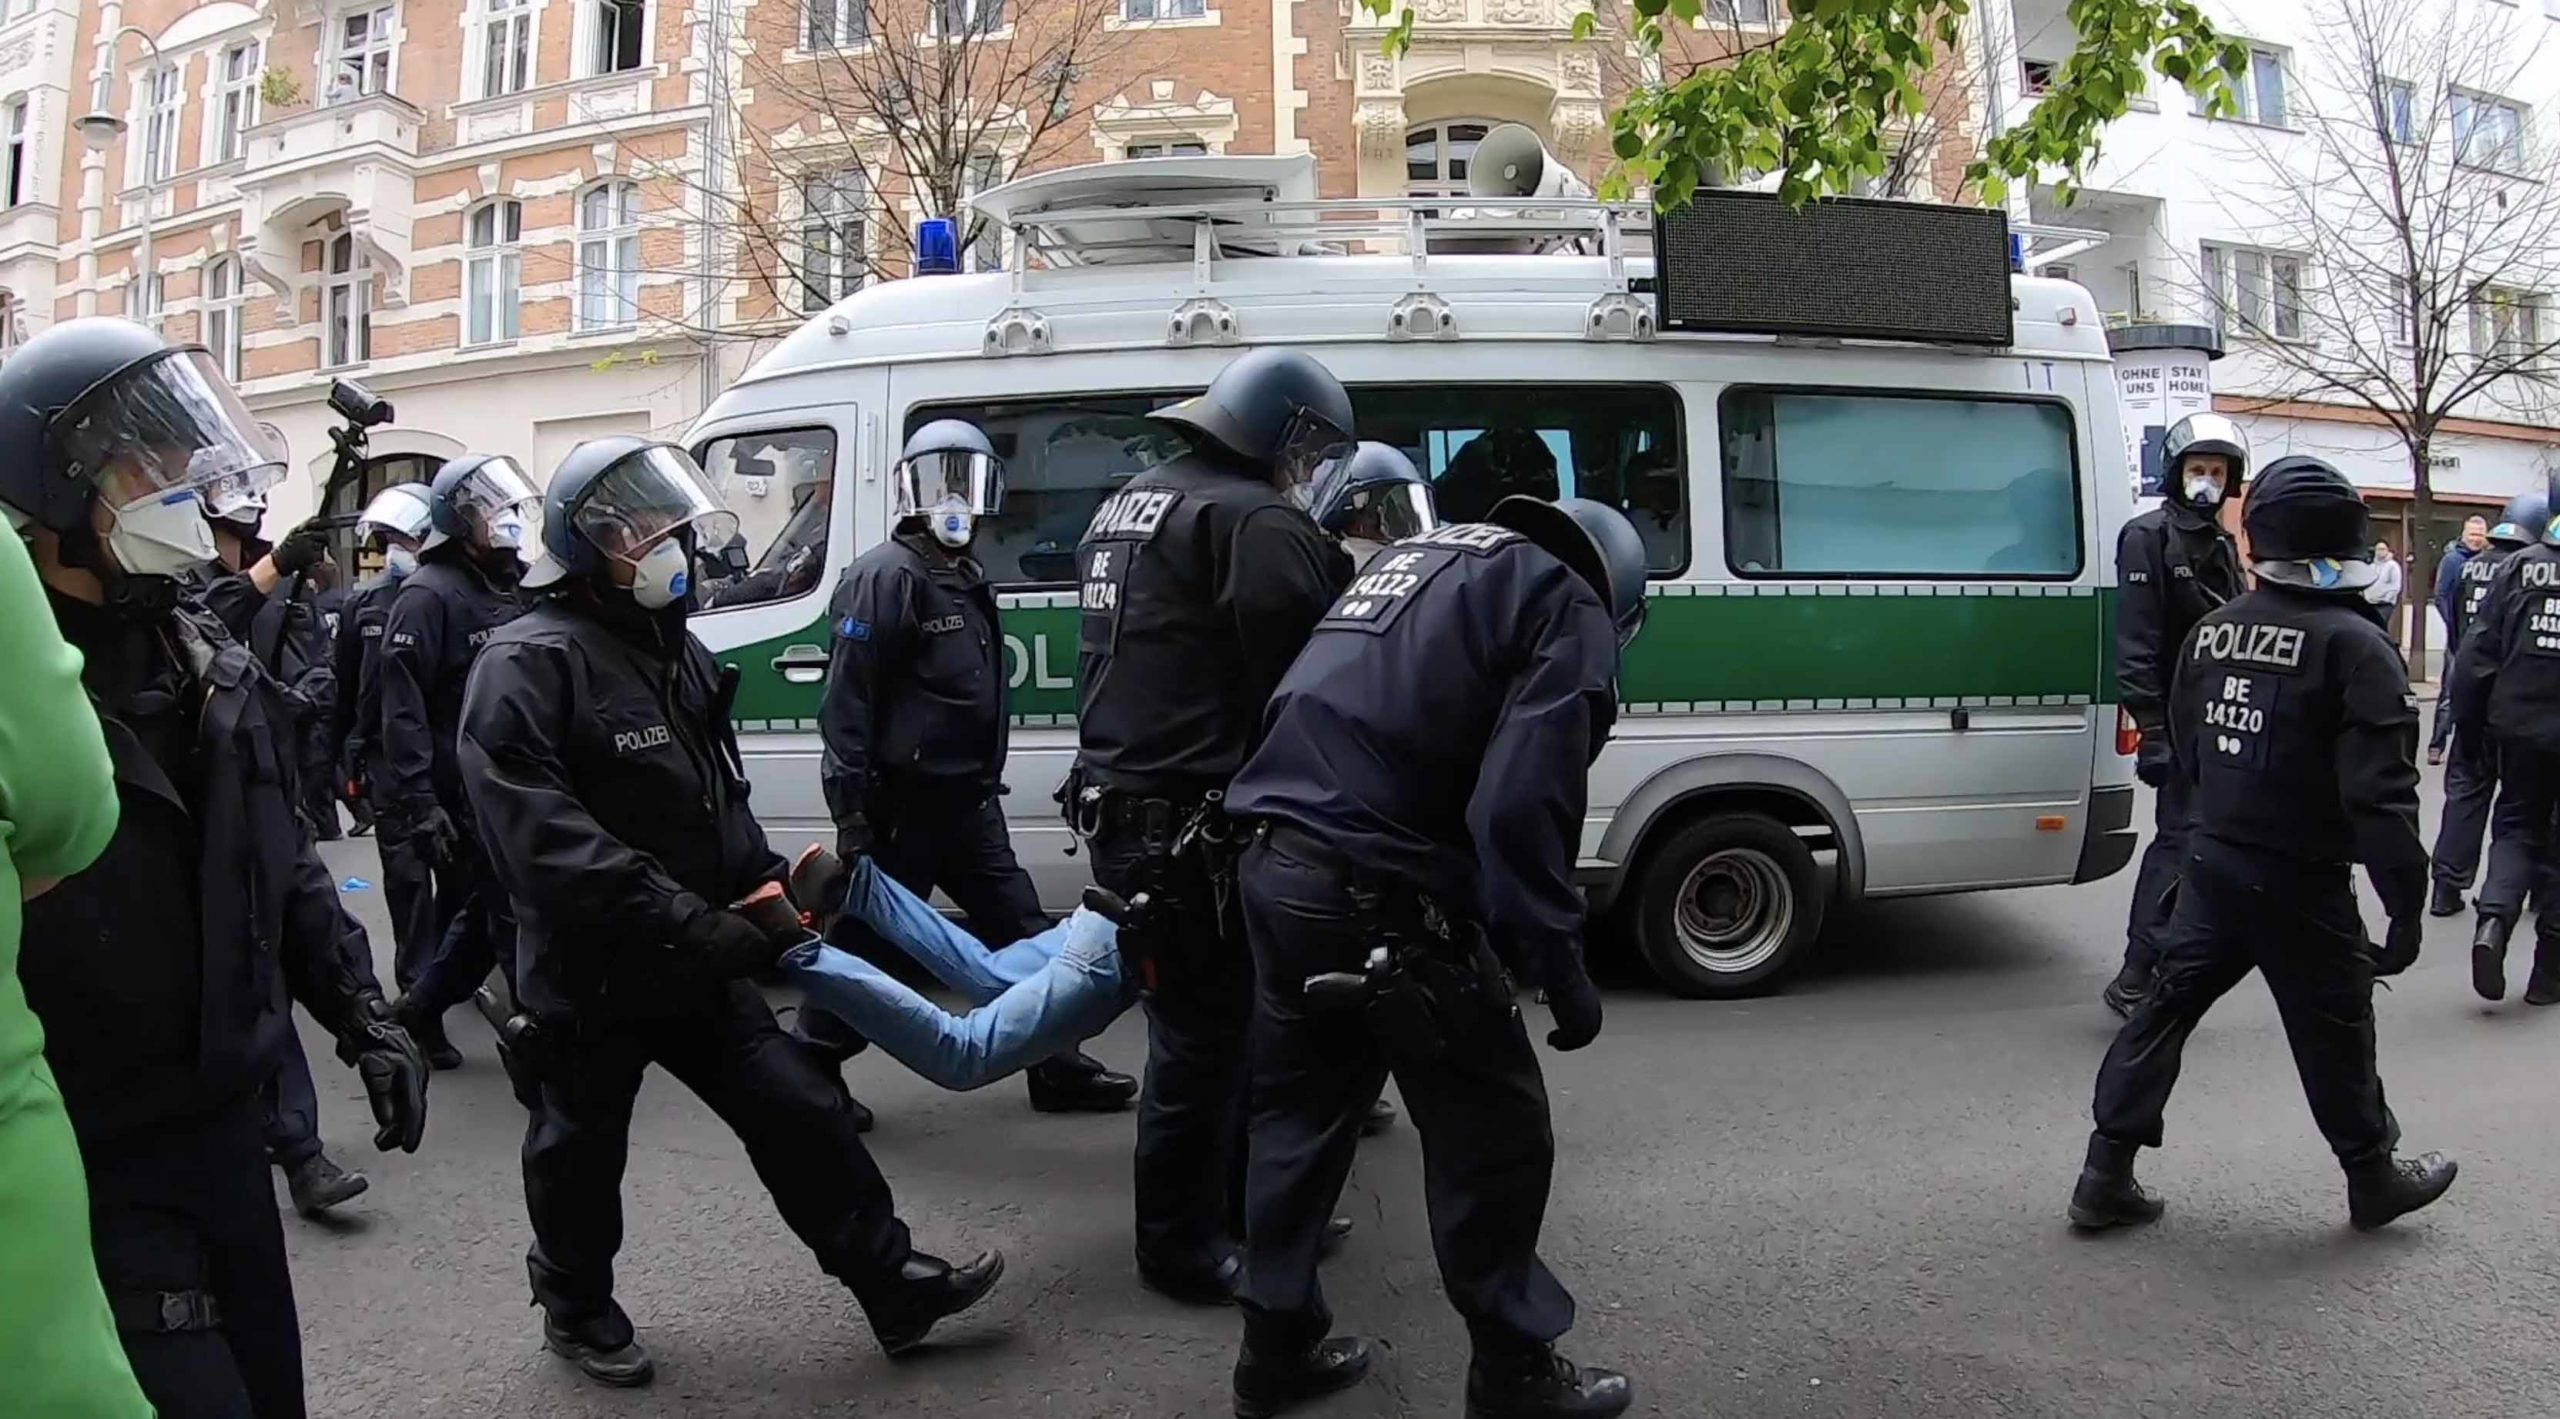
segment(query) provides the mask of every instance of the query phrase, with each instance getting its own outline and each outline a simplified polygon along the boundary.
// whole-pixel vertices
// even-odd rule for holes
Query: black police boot
[[[878,1294],[858,1299],[885,1354],[894,1357],[906,1354],[922,1344],[935,1324],[974,1305],[992,1289],[1005,1270],[1002,1254],[991,1250],[958,1267],[922,1252],[913,1252],[895,1282]]]
[[[1480,1350],[1472,1357],[1466,1381],[1466,1419],[1607,1419],[1628,1409],[1632,1398],[1630,1382],[1623,1374],[1593,1367],[1580,1367],[1543,1345],[1525,1352],[1493,1354]]]
[[[544,1335],[546,1348],[574,1363],[587,1378],[608,1387],[633,1388],[647,1385],[654,1377],[654,1363],[638,1342],[631,1323],[617,1304],[610,1304],[606,1313],[583,1320],[565,1323],[545,1310]]]
[[[2439,881],[2433,884],[2428,909],[2429,915],[2440,918],[2451,917],[2460,913],[2466,905],[2463,889],[2448,881]]]
[[[344,1169],[321,1151],[286,1170],[287,1185],[295,1212],[306,1218],[315,1218],[365,1193],[370,1186],[366,1175]]]
[[[1112,1071],[1083,1053],[1071,1051],[1031,1065],[1025,1072],[1031,1106],[1040,1113],[1117,1112],[1128,1108],[1139,1090],[1135,1078]]]
[[[1373,1358],[1368,1341],[1353,1337],[1331,1337],[1290,1356],[1265,1355],[1249,1342],[1240,1351],[1232,1376],[1233,1406],[1238,1419],[1267,1419],[1358,1383],[1369,1371]]]
[[[2512,923],[2500,916],[2482,915],[2478,920],[2472,952],[2472,980],[2475,991],[2483,1000],[2500,1001],[2506,994],[2505,959]]]
[[[1329,1257],[1339,1252],[1356,1225],[1352,1219],[1346,1216],[1336,1216],[1329,1219],[1321,1235],[1320,1244],[1320,1255]]]
[[[2118,975],[2102,990],[2102,1002],[2120,1018],[2129,1019],[2140,1006],[2151,986],[2151,971],[2128,960],[2120,969]]]
[[[2459,1166],[2439,1152],[2430,1152],[2408,1161],[2388,1155],[2347,1165],[2351,1226],[2360,1231],[2373,1231],[2440,1198],[2456,1178]]]
[[[458,1068],[465,1058],[449,1039],[440,1014],[431,1014],[405,993],[389,1006],[392,1020],[408,1033],[432,1070],[447,1071]]]
[[[1151,1266],[1142,1256],[1138,1264],[1139,1281],[1145,1288],[1184,1304],[1204,1306],[1223,1306],[1232,1304],[1241,1281],[1242,1261],[1240,1256],[1231,1253],[1209,1272],[1189,1272]]]
[[[1361,1121],[1360,1134],[1365,1137],[1378,1135],[1390,1130],[1399,1116],[1394,1105],[1382,1097],[1372,1103]]]
[[[2541,1006],[2560,1003],[2560,939],[2544,938],[2538,940],[2533,968],[2522,1000],[2528,1005]]]
[[[2159,1219],[2166,1205],[2143,1188],[2134,1177],[2133,1166],[2138,1147],[2092,1133],[2084,1164],[2069,1206],[2069,1220],[2075,1228],[2090,1231],[2144,1225]]]

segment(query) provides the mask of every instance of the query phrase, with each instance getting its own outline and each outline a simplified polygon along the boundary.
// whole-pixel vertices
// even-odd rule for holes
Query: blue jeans
[[[949,1090],[972,1090],[1006,1077],[1098,1034],[1135,1001],[1135,990],[1124,978],[1113,923],[1084,909],[1034,937],[991,950],[864,859],[855,863],[843,908],[977,1005],[965,1014],[948,1012],[860,958],[815,940],[785,955],[782,964],[809,1004],[839,1017],[918,1075]]]

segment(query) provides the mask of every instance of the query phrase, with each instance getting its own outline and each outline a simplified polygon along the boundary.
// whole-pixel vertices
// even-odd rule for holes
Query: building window
[[[638,238],[636,216],[636,185],[619,179],[590,189],[579,199],[577,261],[577,329],[586,330],[609,329],[634,323],[638,314]]]
[[[481,48],[480,97],[491,98],[517,93],[528,86],[532,71],[531,25],[532,19],[530,0],[481,0],[481,18],[476,35]]]
[[[1407,134],[1407,193],[1411,196],[1467,195],[1468,173],[1473,152],[1494,124],[1482,121],[1459,121],[1412,129]]]
[[[2542,296],[2509,288],[2483,287],[2470,302],[2471,339],[2473,352],[2481,358],[2528,369],[2539,363],[2537,354],[2547,338]]]
[[[594,75],[638,70],[643,64],[648,16],[647,0],[585,0],[590,33],[585,72]]]
[[[2083,563],[2072,415],[2060,402],[1933,396],[1851,395],[1733,387],[1720,396],[1726,552],[1731,569],[1742,576],[1895,575],[2061,579],[2077,575]],[[1878,460],[1880,448],[1904,450],[1902,457]]]
[[[1203,18],[1206,14],[1206,0],[1123,0],[1123,19],[1134,22]]]
[[[2285,51],[2251,45],[2246,70],[2231,86],[2235,111],[2225,116],[2242,121],[2272,126],[2284,126],[2287,121]],[[2196,113],[2203,113],[2204,98],[2198,96],[2194,101]]]
[[[237,381],[241,376],[243,346],[242,315],[244,302],[240,267],[237,261],[227,258],[214,261],[205,268],[201,296],[202,317],[201,330],[203,344],[213,353],[224,376]]]
[[[1132,159],[1197,156],[1206,156],[1209,150],[1206,143],[1196,140],[1172,140],[1129,144],[1124,151],[1126,157]]]
[[[803,12],[804,48],[815,51],[858,46],[867,41],[867,0],[802,0]]]
[[[807,178],[802,182],[801,273],[803,310],[814,312],[823,310],[863,285],[867,259],[865,219],[868,205],[868,184],[860,168],[848,168]]]
[[[2025,97],[2038,97],[2048,92],[2056,80],[2060,64],[2050,59],[2021,59],[2021,92]]]
[[[1777,0],[1708,0],[1706,11],[1711,18],[1722,23],[1767,26],[1772,24],[1773,7]]]
[[[146,104],[144,116],[144,142],[145,170],[142,181],[163,182],[174,174],[176,167],[181,74],[175,66],[166,66],[150,72],[146,80]]]
[[[2299,339],[2304,337],[2302,294],[2303,266],[2299,256],[2208,243],[2201,250],[2200,275],[2217,328],[2233,336]]]
[[[228,47],[221,53],[216,104],[213,162],[227,162],[241,157],[245,149],[245,131],[259,121],[259,87],[262,74],[262,44],[256,40]]]
[[[333,38],[334,48],[326,101],[335,102],[363,95],[384,93],[389,90],[396,15],[392,5],[349,12],[339,17]]]
[[[976,235],[964,255],[963,266],[970,273],[1003,269],[1003,231],[996,222],[970,217],[971,204],[976,197],[1001,184],[1004,179],[1003,160],[997,155],[981,153],[972,155],[963,174],[962,188],[959,194],[961,211],[960,224],[964,232],[972,221],[976,222]]]
[[[929,0],[930,32],[936,36],[985,35],[1001,29],[1004,23],[1003,0]]]
[[[2379,115],[2381,131],[2390,142],[2405,144],[2414,142],[2416,135],[2416,102],[2414,86],[2406,81],[2384,81],[2379,96]]]
[[[2501,99],[2456,91],[2450,96],[2457,163],[2506,172],[2520,171],[2523,165],[2524,112],[2517,104]]]
[[[514,340],[519,334],[519,321],[521,206],[513,200],[499,199],[473,208],[466,221],[465,314],[465,344],[478,345]]]
[[[0,358],[15,349],[25,339],[23,303],[10,293],[0,290]]]
[[[323,367],[339,367],[362,363],[370,358],[369,270],[366,258],[357,250],[350,234],[341,234],[328,241],[323,302]]]
[[[28,201],[31,196],[27,145],[28,137],[29,101],[22,97],[9,101],[5,119],[6,137],[5,172],[0,174],[0,181],[5,181],[5,206],[14,207]]]
[[[122,312],[127,320],[156,323],[163,309],[165,298],[165,278],[156,274],[150,278],[147,302],[142,283],[137,277],[129,276],[122,289]]]

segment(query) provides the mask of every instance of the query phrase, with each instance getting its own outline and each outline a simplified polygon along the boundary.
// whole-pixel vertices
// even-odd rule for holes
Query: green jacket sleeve
[[[102,729],[81,682],[81,654],[62,639],[26,548],[15,535],[0,535],[0,776],[0,811],[11,827],[7,850],[21,878],[65,877],[84,869],[105,850],[117,826],[118,798]]]

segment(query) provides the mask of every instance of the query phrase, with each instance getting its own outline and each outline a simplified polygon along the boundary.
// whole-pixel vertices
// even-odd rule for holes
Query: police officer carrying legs
[[[1010,844],[1000,797],[1008,740],[1007,681],[996,604],[981,567],[969,553],[978,520],[1001,508],[1004,470],[982,430],[961,420],[929,422],[909,439],[893,476],[892,537],[856,559],[836,591],[832,611],[835,638],[820,718],[823,786],[837,827],[837,851],[848,863],[868,853],[893,880],[922,897],[939,887],[965,913],[971,932],[992,948],[1037,935],[1051,924]],[[1032,1106],[1044,1112],[1115,1111],[1128,1106],[1137,1084],[1073,1050],[1026,1070]],[[832,1017],[804,1008],[799,1029],[838,1059],[859,1045]],[[880,949],[856,926],[847,949]]]
[[[2095,1128],[2069,1213],[2076,1227],[2097,1228],[2151,1222],[2163,1207],[2133,1179],[2135,1151],[2161,1144],[2163,1117],[2188,1037],[2213,1003],[2256,968],[2275,999],[2315,1121],[2346,1170],[2351,1222],[2368,1230],[2434,1201],[2453,1181],[2456,1165],[2434,1153],[2406,1162],[2393,1156],[2399,1134],[2376,1071],[2373,978],[2406,970],[2419,954],[2428,860],[2417,830],[2418,709],[2399,653],[2361,589],[2372,580],[2370,516],[2352,484],[2321,460],[2289,456],[2263,471],[2243,509],[2258,587],[2204,617],[2173,663],[2169,722],[2176,775],[2192,789],[2197,830],[2183,862],[2154,988],[2115,1039],[2095,1083]],[[2391,923],[2380,951],[2367,941],[2349,873],[2362,862]]]
[[[2484,1000],[2505,997],[2507,942],[2530,893],[2540,893],[2534,963],[2524,998],[2531,1005],[2560,1003],[2560,890],[2560,838],[2553,821],[2560,808],[2560,634],[2549,628],[2560,623],[2560,527],[2545,521],[2533,544],[2515,552],[2497,569],[2461,648],[2451,689],[2457,746],[2466,739],[2487,744],[2495,754],[2500,786],[2492,824],[2489,869],[2481,891],[2472,963],[2475,990]]]
[[[2498,775],[2495,754],[2484,733],[2453,744],[2445,778],[2445,799],[2432,857],[2432,887],[2428,914],[2443,918],[2460,912],[2480,867],[2483,834],[2488,826]],[[2512,498],[2489,533],[2489,544],[2463,564],[2456,576],[2455,609],[2448,631],[2440,719],[2450,727],[2450,688],[2467,630],[2485,599],[2497,568],[2516,550],[2537,541],[2547,520],[2545,495],[2538,491]]]
[[[1003,1262],[992,1251],[957,1269],[913,1249],[887,1186],[860,1139],[843,1086],[782,1030],[749,980],[807,937],[779,890],[788,866],[769,848],[752,812],[728,712],[735,685],[684,627],[696,548],[735,525],[683,451],[629,436],[582,443],[564,459],[547,492],[540,559],[524,580],[542,598],[526,616],[498,631],[470,682],[458,752],[495,869],[523,925],[514,992],[531,1025],[508,1049],[509,1069],[527,1072],[537,1094],[523,1154],[534,1241],[528,1263],[549,1346],[603,1384],[645,1384],[652,1368],[612,1295],[612,1261],[623,1233],[619,1193],[633,1099],[650,1064],[666,1068],[738,1134],[782,1216],[827,1271],[850,1288],[889,1354],[913,1348],[936,1321],[968,1307],[997,1281]]]
[[[381,758],[379,661],[384,629],[393,598],[417,564],[417,548],[430,529],[429,492],[423,484],[400,484],[380,492],[360,515],[356,530],[358,544],[378,546],[384,562],[380,573],[356,589],[346,603],[334,649],[338,694],[333,728],[341,777],[375,805],[375,816],[387,811],[397,820],[396,806],[387,797],[391,777]],[[395,983],[402,992],[411,988],[441,942],[445,919],[436,910],[432,862],[414,836],[385,830],[378,841],[383,887],[395,938]]]
[[[390,602],[377,675],[381,711],[380,740],[388,810],[383,831],[435,864],[438,910],[446,923],[440,940],[394,1008],[439,1069],[461,1062],[443,1029],[443,1013],[469,998],[494,967],[512,956],[514,928],[503,893],[492,889],[484,849],[470,817],[455,746],[467,678],[485,642],[524,609],[517,585],[538,497],[520,467],[504,456],[469,455],[446,462],[430,487],[430,524],[417,569]]]
[[[1364,1341],[1326,1338],[1331,1320],[1315,1276],[1319,1231],[1348,1174],[1358,1110],[1391,1072],[1421,1136],[1434,1247],[1450,1301],[1467,1322],[1473,1349],[1465,1409],[1471,1419],[1619,1414],[1631,1399],[1624,1376],[1574,1367],[1552,1349],[1574,1318],[1574,1301],[1535,1253],[1555,1156],[1544,1083],[1513,994],[1516,979],[1546,990],[1554,1016],[1551,1046],[1578,1050],[1598,1035],[1602,1009],[1582,963],[1583,901],[1573,879],[1588,773],[1614,723],[1620,648],[1643,620],[1644,544],[1622,513],[1589,500],[1512,497],[1494,507],[1488,523],[1445,527],[1399,542],[1370,561],[1327,615],[1275,694],[1261,745],[1232,783],[1228,811],[1258,831],[1240,870],[1255,975],[1243,1348],[1233,1376],[1238,1415],[1270,1415],[1357,1379],[1368,1362]]]
[[[258,1090],[276,1070],[297,999],[337,1038],[341,1057],[358,1068],[381,1126],[376,1146],[415,1151],[424,1127],[426,1070],[408,1036],[386,1021],[361,938],[295,816],[293,726],[283,693],[178,576],[216,551],[201,507],[225,512],[281,475],[280,457],[201,347],[171,347],[147,329],[120,320],[80,319],[49,327],[0,364],[0,500],[24,528],[64,637],[78,647],[115,767],[121,820],[96,864],[27,905],[20,975],[83,1150],[98,1265],[136,1374],[162,1419],[297,1419],[305,1413],[293,1292],[267,1171]]]
[[[2155,790],[2155,831],[2136,871],[2122,968],[2102,996],[2115,1013],[2128,1017],[2148,988],[2159,954],[2168,912],[2166,898],[2186,851],[2191,812],[2188,785],[2170,769],[2167,705],[2172,663],[2189,631],[2208,611],[2242,593],[2243,583],[2236,545],[2217,519],[2222,504],[2237,494],[2249,468],[2247,439],[2232,420],[2213,413],[2183,418],[2169,430],[2163,447],[2165,496],[2161,507],[2128,520],[2119,536],[2117,565],[2121,589],[2116,636],[2116,665],[2121,704],[2142,732],[2136,775]]]
[[[1090,843],[1095,880],[1122,897],[1151,893],[1167,938],[1185,945],[1145,1002],[1151,1047],[1139,1115],[1135,1173],[1138,1269],[1143,1283],[1179,1299],[1218,1305],[1232,1298],[1238,1275],[1245,1040],[1250,983],[1241,936],[1231,925],[1217,800],[1253,745],[1268,697],[1349,574],[1348,560],[1305,514],[1305,484],[1327,460],[1350,451],[1353,414],[1347,391],[1320,363],[1300,352],[1265,348],[1240,356],[1200,395],[1154,413],[1189,439],[1190,452],[1138,475],[1101,503],[1080,544],[1079,753],[1065,793],[1071,826]]]

